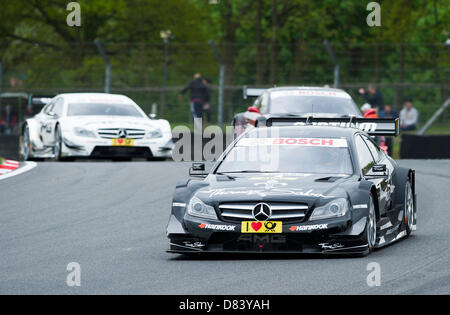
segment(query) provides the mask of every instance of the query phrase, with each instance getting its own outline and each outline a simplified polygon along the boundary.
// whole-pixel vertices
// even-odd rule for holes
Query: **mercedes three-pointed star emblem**
[[[266,221],[271,217],[272,213],[272,211],[269,205],[265,203],[260,203],[256,205],[253,210],[253,217],[258,221]]]

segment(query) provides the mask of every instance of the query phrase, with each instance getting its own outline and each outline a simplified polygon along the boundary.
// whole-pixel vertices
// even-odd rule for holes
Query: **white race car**
[[[62,94],[55,97],[34,117],[26,120],[22,127],[20,150],[21,157],[25,160],[51,158],[57,160],[72,159],[78,157],[131,158],[145,158],[149,160],[171,158],[173,145],[171,129],[167,120],[149,118],[136,103],[126,96],[98,93],[79,93],[77,94]]]

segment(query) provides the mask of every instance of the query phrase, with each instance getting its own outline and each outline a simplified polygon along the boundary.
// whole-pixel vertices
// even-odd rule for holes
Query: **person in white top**
[[[400,112],[400,118],[401,130],[404,131],[414,130],[416,129],[419,115],[418,111],[412,106],[412,102],[410,101],[406,101],[404,105],[404,107]]]

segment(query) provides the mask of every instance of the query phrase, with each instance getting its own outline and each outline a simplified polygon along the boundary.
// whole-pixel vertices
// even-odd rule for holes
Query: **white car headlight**
[[[78,136],[94,138],[96,138],[96,134],[92,131],[88,130],[84,128],[79,127],[75,127],[74,129],[74,133]]]
[[[217,216],[215,210],[212,206],[207,205],[200,200],[200,199],[196,197],[192,197],[188,205],[187,210],[190,215],[198,217],[213,219],[217,219]]]
[[[147,132],[147,134],[146,138],[159,138],[163,137],[163,135],[161,129],[157,128],[159,129],[157,129]]]
[[[332,201],[328,203],[323,206],[315,208],[310,218],[310,221],[313,220],[341,217],[345,215],[349,209],[348,202],[345,198],[340,198]]]

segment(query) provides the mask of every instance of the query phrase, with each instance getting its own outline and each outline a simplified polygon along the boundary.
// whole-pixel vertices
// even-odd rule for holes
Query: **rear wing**
[[[372,136],[398,136],[400,133],[400,122],[399,118],[394,119],[384,118],[359,118],[355,117],[345,118],[336,118],[304,117],[291,117],[269,116],[266,121],[266,126],[277,126],[300,125],[334,126],[348,128],[356,128],[366,132]]]
[[[35,105],[45,105],[49,103],[52,99],[55,96],[41,95],[33,95],[31,96],[30,97],[30,104]]]
[[[243,98],[246,99],[249,97],[258,97],[268,90],[269,89],[263,88],[249,88],[246,86],[244,86],[243,89]]]

